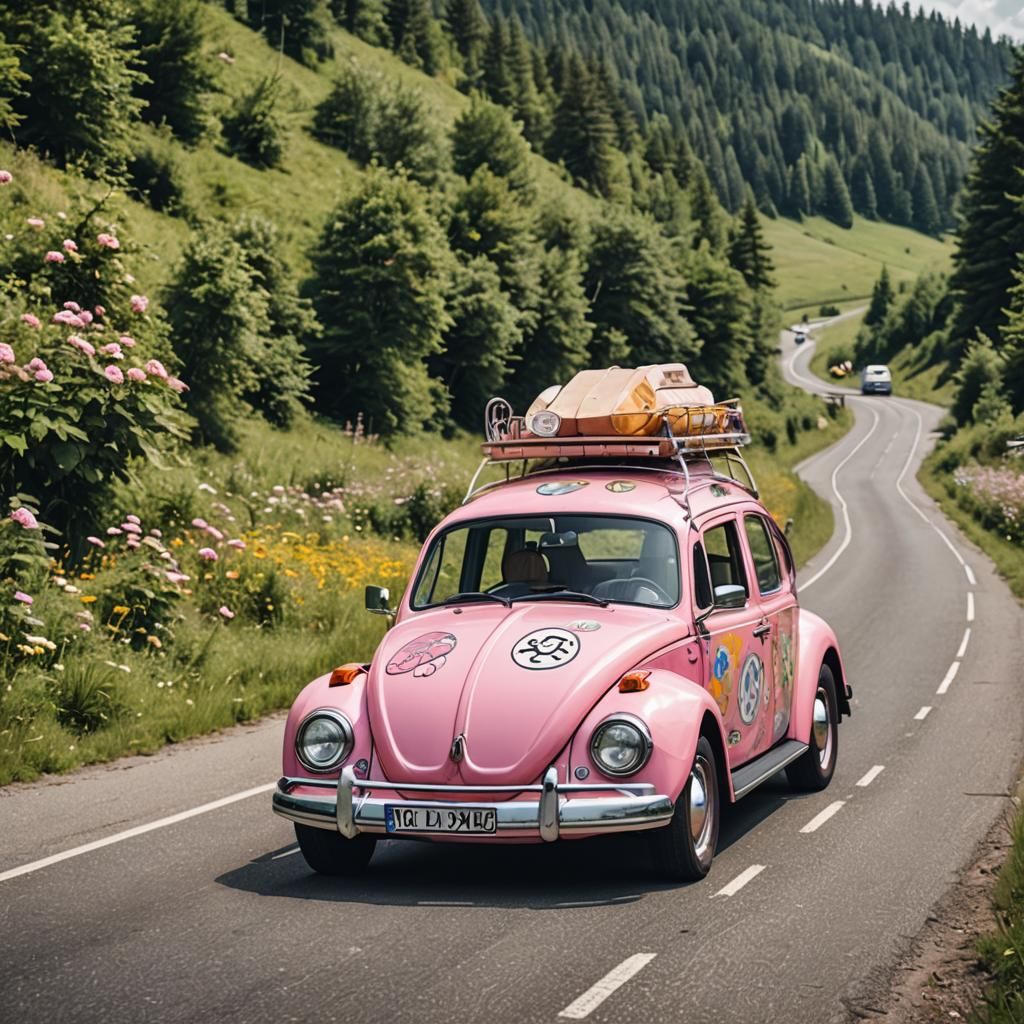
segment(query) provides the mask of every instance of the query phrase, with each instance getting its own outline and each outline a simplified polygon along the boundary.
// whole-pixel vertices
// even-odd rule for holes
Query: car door
[[[767,629],[755,582],[752,586],[748,553],[739,516],[733,514],[714,518],[702,527],[692,546],[695,614],[703,625],[704,683],[721,711],[727,739],[729,766],[733,769],[763,752],[771,744],[770,711],[770,659],[765,658]]]
[[[796,600],[793,585],[793,575],[787,551],[780,551],[778,530],[763,513],[747,511],[743,515],[744,532],[762,615],[759,640],[765,653],[766,677],[771,683],[768,710],[770,714],[769,746],[777,742],[787,733],[792,711],[796,616]]]

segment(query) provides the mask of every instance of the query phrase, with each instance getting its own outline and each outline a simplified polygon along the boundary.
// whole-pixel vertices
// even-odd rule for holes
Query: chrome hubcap
[[[714,822],[714,808],[713,803],[715,782],[709,764],[702,758],[698,756],[691,774],[689,788],[689,819],[691,835],[698,859],[704,861],[709,854]]]
[[[813,740],[818,753],[819,764],[822,769],[827,769],[831,761],[833,746],[832,722],[829,710],[827,695],[823,689],[819,689],[815,697],[813,713]]]

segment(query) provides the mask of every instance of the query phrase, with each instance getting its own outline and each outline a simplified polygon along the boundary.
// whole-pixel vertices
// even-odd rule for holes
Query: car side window
[[[704,610],[710,608],[713,603],[713,594],[708,564],[703,545],[699,541],[694,544],[692,557],[693,567],[693,583],[694,603],[697,610]]]
[[[734,520],[707,529],[702,536],[713,588],[728,585],[742,586],[749,597],[750,590],[747,584],[738,532]]]
[[[781,575],[775,549],[770,536],[767,525],[761,516],[747,514],[744,519],[745,530],[755,569],[760,594],[768,594],[779,590],[782,584]]]

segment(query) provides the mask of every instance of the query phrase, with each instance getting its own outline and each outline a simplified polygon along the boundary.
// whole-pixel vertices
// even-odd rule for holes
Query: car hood
[[[512,785],[533,783],[555,759],[592,706],[630,668],[686,633],[677,616],[668,610],[619,605],[600,606],[549,600],[516,604],[509,608],[482,602],[414,614],[392,628],[381,643],[368,676],[367,703],[376,754],[390,781],[447,785]],[[461,758],[452,758],[453,742],[462,736]]]

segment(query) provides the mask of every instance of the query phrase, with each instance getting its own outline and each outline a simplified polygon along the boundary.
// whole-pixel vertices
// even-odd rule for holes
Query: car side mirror
[[[722,584],[714,588],[714,609],[728,609],[741,608],[745,605],[747,598],[746,588],[740,585],[732,584]]]
[[[388,588],[370,585],[365,587],[365,608],[372,613],[393,616],[394,612],[389,606],[390,593]]]

